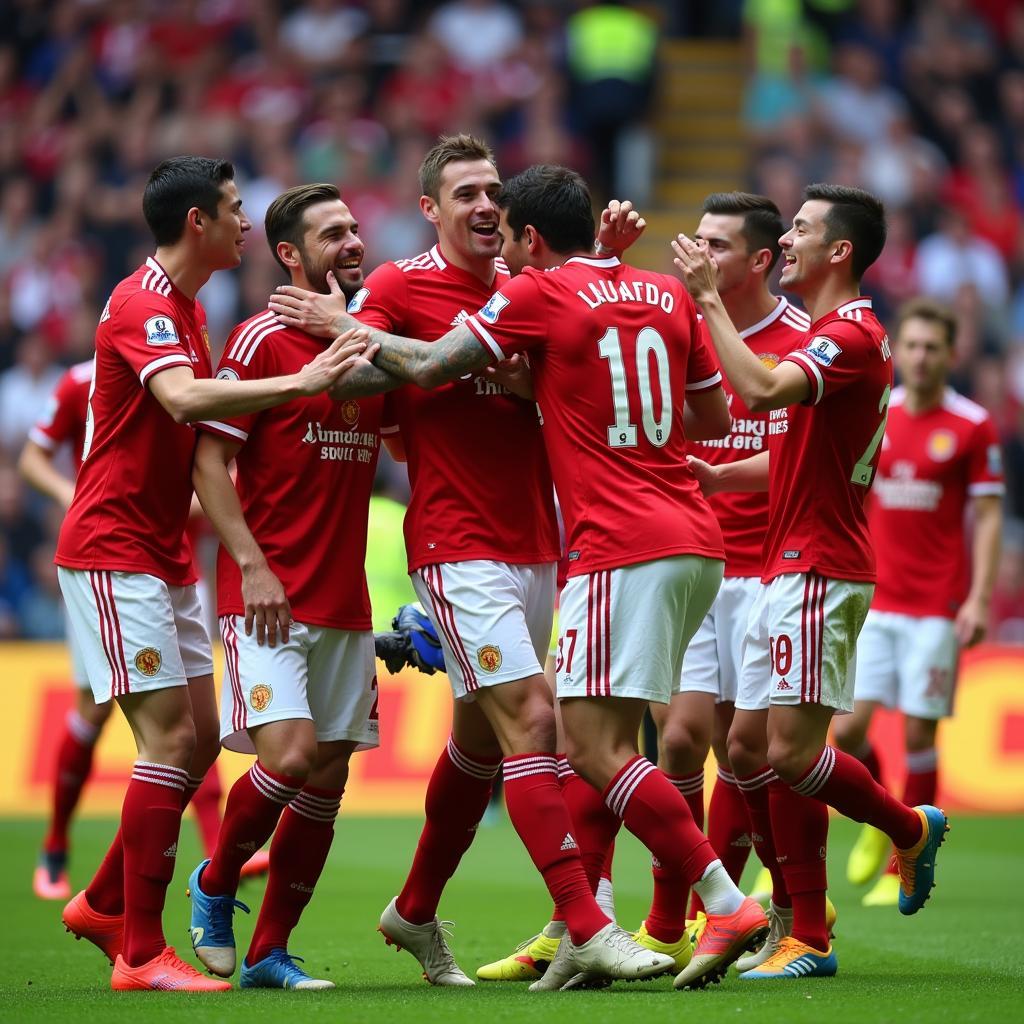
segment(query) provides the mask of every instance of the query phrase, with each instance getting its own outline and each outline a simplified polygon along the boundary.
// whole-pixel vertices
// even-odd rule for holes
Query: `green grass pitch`
[[[418,820],[341,819],[329,863],[313,901],[293,939],[292,952],[306,956],[309,970],[335,980],[337,991],[316,993],[238,992],[206,996],[111,993],[107,965],[98,950],[65,934],[59,920],[60,905],[41,903],[30,894],[30,874],[43,828],[39,822],[3,822],[0,849],[3,942],[0,963],[0,1021],[186,1022],[236,1024],[281,1020],[418,1024],[423,1021],[554,1024],[687,1021],[783,1024],[892,1024],[1024,1021],[1024,973],[1021,966],[1024,913],[1021,878],[1024,818],[957,818],[938,861],[938,887],[924,910],[908,920],[893,910],[865,910],[844,878],[844,864],[856,827],[842,820],[834,824],[830,857],[832,896],[839,909],[836,944],[841,969],[836,979],[766,983],[741,982],[732,974],[720,985],[695,993],[673,992],[670,979],[632,985],[621,983],[603,992],[530,995],[523,985],[479,985],[473,990],[434,989],[422,981],[413,958],[386,947],[375,929],[378,915],[403,880],[419,829]],[[509,824],[483,828],[442,902],[442,915],[457,921],[452,947],[467,973],[510,949],[545,923],[548,906],[541,884]],[[616,857],[616,895],[620,922],[635,927],[646,909],[650,883],[644,852],[630,836],[622,837]],[[164,920],[168,941],[190,957],[185,879],[199,857],[194,828],[186,823]],[[114,829],[111,822],[86,821],[76,825],[72,883],[83,886]],[[253,923],[240,913],[235,923],[242,957]],[[256,909],[263,882],[244,886],[239,896]]]

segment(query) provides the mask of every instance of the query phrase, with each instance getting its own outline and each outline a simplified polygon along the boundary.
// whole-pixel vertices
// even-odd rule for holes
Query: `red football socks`
[[[49,853],[66,851],[68,844],[67,832],[71,818],[78,804],[82,791],[91,773],[95,744],[100,732],[73,709],[68,713],[64,726],[64,734],[58,749],[54,782],[52,815],[48,832],[44,842],[44,850]]]
[[[828,827],[828,810],[824,803],[802,796],[779,781],[768,784],[772,830],[786,888],[793,905],[793,937],[822,952],[830,948],[825,921],[825,896],[827,888],[826,855]]]
[[[241,868],[254,852],[262,847],[273,832],[285,807],[296,798],[303,784],[303,779],[273,772],[257,761],[234,784],[229,793],[219,837],[213,857],[202,873],[199,886],[206,895],[234,895],[237,890]]]
[[[218,770],[215,763],[201,780],[190,776],[185,801],[186,806],[191,806],[200,835],[201,841],[206,857],[212,857],[216,848],[221,822],[220,807],[223,793]]]
[[[534,753],[505,758],[503,769],[506,805],[510,819],[544,880],[575,945],[584,943],[610,922],[595,902],[594,893],[607,846],[600,849],[592,862],[596,880],[591,884],[583,867],[579,845],[572,832],[573,823],[558,784],[554,754]]]
[[[890,795],[886,789],[873,780],[867,768],[856,758],[826,745],[804,774],[791,787],[800,795],[812,797],[833,807],[850,819],[870,824],[889,835],[897,847],[903,849],[913,846],[921,837],[921,820],[915,811]]]
[[[643,842],[657,862],[654,869],[664,873],[655,891],[655,900],[646,921],[647,930],[655,938],[667,943],[678,941],[685,926],[686,894],[691,884],[701,879],[707,869],[717,858],[710,844],[695,823],[686,802],[672,783],[645,758],[637,756],[625,764],[610,782],[603,795],[610,809],[622,818],[627,829]]]
[[[138,967],[160,954],[166,946],[161,921],[167,888],[173,876],[182,811],[182,801],[188,774],[184,769],[137,760],[126,792],[122,812],[122,837],[124,849],[124,943],[122,955],[129,966]]]
[[[791,903],[786,887],[785,880],[780,866],[773,834],[772,816],[770,806],[770,790],[772,786],[787,788],[778,778],[773,770],[767,765],[749,777],[737,777],[737,783],[745,801],[751,829],[751,841],[761,862],[771,874],[773,887],[772,902],[779,907],[790,907]]]
[[[609,810],[601,793],[573,772],[567,761],[559,771],[562,796],[570,817],[574,836],[579,846],[585,872],[592,891],[595,892],[602,876],[610,879],[611,860],[615,838],[622,824],[621,819]]]
[[[269,851],[270,861],[267,887],[246,959],[250,967],[263,959],[274,949],[287,949],[289,937],[310,900],[327,858],[334,834],[334,825],[344,790],[330,790],[306,786],[291,802],[282,814]]]
[[[450,738],[433,771],[426,790],[425,805],[426,818],[408,878],[402,891],[397,898],[396,907],[403,919],[413,924],[424,924],[433,920],[445,885],[454,873],[462,857],[473,841],[476,829],[489,801],[494,777],[500,767],[500,762],[482,761],[469,756]]]

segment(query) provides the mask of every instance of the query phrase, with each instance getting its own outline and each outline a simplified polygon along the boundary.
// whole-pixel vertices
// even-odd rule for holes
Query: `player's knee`
[[[832,740],[839,749],[847,753],[857,754],[863,745],[865,737],[864,731],[857,727],[856,723],[846,723],[837,717],[832,726]]]
[[[659,747],[660,760],[664,769],[671,774],[682,774],[698,770],[703,766],[710,748],[711,734],[692,723],[670,719],[664,725],[660,736]]]
[[[803,745],[793,741],[787,737],[774,737],[769,741],[768,752],[768,764],[783,781],[791,784],[799,780],[813,759],[813,753],[804,749]]]
[[[919,752],[933,748],[936,744],[937,728],[938,723],[934,721],[907,716],[905,720],[905,743],[907,752]]]
[[[90,695],[79,701],[77,709],[79,715],[95,729],[99,730],[103,727],[109,718],[114,706],[114,701],[108,701],[102,704],[95,704]]]
[[[196,730],[190,716],[167,728],[156,738],[147,744],[146,759],[153,760],[159,763],[179,766],[187,768],[191,766],[196,749]]]
[[[744,778],[753,775],[763,768],[767,760],[763,742],[751,743],[748,737],[742,734],[736,734],[730,733],[727,743],[728,758],[732,773],[739,778]]]
[[[278,774],[284,775],[296,779],[307,780],[315,764],[317,751],[315,743],[311,745],[296,742],[275,753],[272,758],[268,758],[266,767]],[[261,761],[265,760],[261,755]]]

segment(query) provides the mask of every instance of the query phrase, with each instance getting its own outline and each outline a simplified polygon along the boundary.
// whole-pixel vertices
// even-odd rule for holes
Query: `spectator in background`
[[[0,452],[13,459],[20,451],[31,428],[39,417],[61,375],[61,368],[52,362],[51,351],[40,333],[30,333],[23,336],[17,347],[15,364],[0,375]]]
[[[281,27],[281,37],[285,53],[294,63],[308,74],[317,77],[338,72],[346,66],[349,48],[365,31],[369,23],[367,15],[359,6],[339,0],[305,0],[284,21]]]
[[[906,105],[900,94],[884,83],[882,64],[872,50],[859,44],[846,43],[835,54],[835,76],[820,88],[817,104],[817,116],[822,126],[839,142],[852,139],[867,144],[889,136],[893,122],[906,115]]]
[[[658,26],[645,12],[620,2],[596,0],[585,5],[568,19],[566,27],[566,56],[570,81],[570,103],[591,152],[591,185],[595,201],[600,204],[626,190],[636,202],[643,202],[634,185],[623,182],[623,164],[637,156],[631,149],[644,153],[647,146],[645,120],[649,112],[655,83]]]
[[[451,62],[462,71],[472,76],[487,74],[490,68],[509,57],[520,45],[523,35],[522,24],[518,12],[498,0],[449,0],[436,11],[429,21],[428,30],[443,46]]]
[[[962,284],[973,284],[987,304],[1002,307],[1009,297],[1009,284],[1006,266],[997,248],[989,242],[972,234],[965,215],[962,211],[952,208],[944,211],[941,217],[939,230],[921,241],[917,251],[915,269],[922,291],[933,298],[944,299],[956,294]]]

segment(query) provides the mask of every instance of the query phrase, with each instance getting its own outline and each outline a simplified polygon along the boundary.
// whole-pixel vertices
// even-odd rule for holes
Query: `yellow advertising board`
[[[955,718],[944,724],[941,736],[941,800],[947,809],[995,813],[1024,811],[1024,648],[986,646],[964,655]],[[412,670],[391,677],[379,663],[381,748],[354,756],[345,798],[345,813],[376,815],[421,814],[425,784],[449,733],[451,696],[444,676],[425,677]],[[2,717],[5,727],[0,750],[0,816],[30,816],[47,814],[52,772],[63,720],[73,701],[69,660],[63,646],[54,644],[6,643],[0,645],[4,693]],[[97,747],[94,774],[83,800],[83,813],[108,816],[118,811],[134,758],[134,742],[123,718],[115,712]],[[902,744],[898,716],[882,715],[875,732],[886,773],[897,784],[902,775]],[[250,765],[251,758],[225,752],[218,761],[225,788]]]

